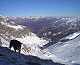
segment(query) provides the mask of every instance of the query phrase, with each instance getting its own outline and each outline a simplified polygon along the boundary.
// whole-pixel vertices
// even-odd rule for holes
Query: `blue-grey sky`
[[[0,0],[0,13],[1,15],[12,16],[80,16],[80,0]]]

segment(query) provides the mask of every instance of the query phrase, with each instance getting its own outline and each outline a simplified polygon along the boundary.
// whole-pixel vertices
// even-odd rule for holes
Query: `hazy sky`
[[[0,13],[1,15],[14,16],[80,16],[80,0],[0,0]]]

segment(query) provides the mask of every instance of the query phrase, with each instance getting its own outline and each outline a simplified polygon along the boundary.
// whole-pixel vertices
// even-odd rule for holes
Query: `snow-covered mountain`
[[[43,46],[43,45],[48,43],[48,41],[44,39],[40,38],[35,34],[31,32],[30,31],[30,35],[27,35],[27,32],[26,34],[21,36],[22,37],[14,36],[12,35],[14,34],[10,35],[11,32],[10,32],[6,34],[7,30],[5,33],[1,34],[1,38],[0,36],[2,44],[3,47],[8,47],[9,45],[9,43],[11,39],[15,39],[23,43],[22,49],[23,48],[21,52],[22,53],[26,55],[28,54],[29,55],[37,56],[44,59],[48,59],[48,55],[45,55],[41,50],[39,47],[39,46]],[[27,49],[30,48],[31,49],[28,53]],[[18,30],[15,34],[16,36],[16,33],[20,32]],[[8,27],[7,25],[4,26]],[[13,28],[12,29],[14,28],[10,27],[8,28]],[[19,33],[18,35],[20,35]],[[5,28],[5,30],[6,30],[6,29]],[[10,29],[8,29],[8,30],[9,30]],[[16,29],[15,28],[15,30],[16,30]],[[13,31],[14,31],[14,30],[13,29]],[[22,35],[22,32],[21,33]],[[25,52],[25,50],[26,50],[26,51]]]
[[[77,17],[16,17],[12,16],[14,17],[8,17],[10,16],[2,17],[1,15],[0,19],[5,21],[6,22],[13,24],[17,25],[15,24],[17,24],[21,25],[26,26],[32,30],[32,32],[38,33],[47,29],[48,28],[52,28],[53,29],[57,28],[58,30],[58,28],[62,31],[66,29],[76,29],[76,30],[80,28],[80,17],[79,16]],[[56,31],[56,30],[55,29],[55,31]]]
[[[23,43],[21,51],[21,53],[25,55],[29,55],[36,56],[42,59],[48,59],[54,61],[52,62],[56,62],[64,64],[72,65],[76,64],[80,64],[79,58],[80,59],[78,56],[79,56],[79,44],[80,46],[79,42],[80,42],[79,40],[80,34],[79,30],[80,31],[79,27],[80,19],[79,17],[60,17],[56,18],[52,17],[34,18],[28,18],[22,17],[24,18],[18,17],[1,17],[0,20],[0,45],[3,47],[9,47],[10,40],[15,39]],[[36,29],[35,28],[37,28],[37,25],[39,30],[38,33],[34,33],[33,30],[38,30]],[[57,42],[55,43],[49,44],[49,45],[47,44],[52,40]],[[45,49],[41,49],[41,47],[47,46],[45,45],[48,45]],[[25,23],[26,23],[26,26],[22,24]],[[42,26],[44,26],[43,28],[39,28]],[[32,27],[36,27],[33,29],[34,28],[30,28]],[[13,50],[13,49],[14,48],[10,49]],[[30,27],[28,26],[32,26]]]

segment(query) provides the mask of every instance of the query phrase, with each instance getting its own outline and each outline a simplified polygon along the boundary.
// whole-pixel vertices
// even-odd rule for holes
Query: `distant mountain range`
[[[56,37],[61,38],[67,35],[75,32],[80,31],[80,17],[10,17],[6,16],[8,17],[1,16],[0,19],[1,22],[2,20],[6,23],[8,23],[12,25],[20,25],[24,26],[32,32],[36,34],[40,37],[42,37],[50,39],[52,38],[52,39]]]

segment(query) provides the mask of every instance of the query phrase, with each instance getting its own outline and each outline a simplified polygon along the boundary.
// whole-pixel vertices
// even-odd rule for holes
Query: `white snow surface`
[[[73,39],[79,35],[80,35],[80,32],[75,32],[77,33],[74,33],[66,37],[65,39]]]
[[[57,42],[56,46],[53,45],[48,48],[47,50],[51,53],[57,56],[58,58],[63,59],[65,61],[65,63],[70,64],[70,65],[74,63],[80,64],[80,35],[79,35],[80,34],[79,32],[75,33],[72,35],[73,37],[71,37],[71,34],[70,37],[71,37],[70,39],[74,38],[74,39],[66,42],[63,42],[60,46]],[[75,38],[74,37],[75,37]]]
[[[13,28],[17,30],[19,29],[23,29],[24,28],[20,25],[15,26],[9,25],[6,26]]]
[[[5,22],[1,22],[2,25],[5,25],[11,28],[13,28],[17,30],[20,29],[22,29],[26,26],[18,25],[10,25],[10,24]]]

